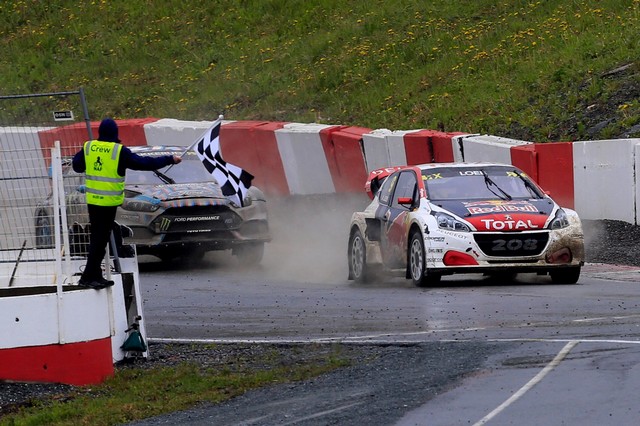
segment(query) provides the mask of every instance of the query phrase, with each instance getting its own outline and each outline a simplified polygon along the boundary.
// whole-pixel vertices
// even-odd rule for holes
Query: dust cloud
[[[269,218],[272,241],[265,246],[265,252],[262,264],[262,272],[265,277],[300,282],[344,282],[348,276],[347,252],[349,225],[353,212],[363,210],[370,201],[366,194],[329,194],[305,196],[294,196],[268,199]]]
[[[353,212],[363,210],[371,202],[365,193],[361,194],[329,194],[302,196],[276,197],[267,197],[267,204],[269,224],[272,241],[265,244],[263,261],[258,265],[250,266],[242,265],[236,257],[231,255],[231,250],[211,251],[201,260],[189,261],[189,257],[179,257],[171,261],[164,262],[154,256],[142,255],[137,258],[141,272],[154,272],[166,270],[187,270],[204,268],[221,275],[232,275],[241,280],[246,277],[306,283],[345,283],[348,275],[347,252],[349,225]]]
[[[596,260],[599,256],[597,255],[601,251],[601,247],[607,243],[607,238],[606,227],[602,222],[596,221],[582,221],[584,237],[586,262],[594,261],[593,260],[595,256]]]

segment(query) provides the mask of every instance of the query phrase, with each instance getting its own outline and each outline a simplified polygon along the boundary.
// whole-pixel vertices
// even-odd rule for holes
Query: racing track
[[[640,387],[639,270],[588,264],[578,285],[552,285],[543,277],[519,276],[517,281],[500,283],[476,276],[446,277],[438,288],[418,289],[405,279],[385,278],[366,286],[346,281],[346,232],[351,212],[367,202],[365,198],[331,197],[320,200],[290,199],[271,207],[274,241],[268,245],[262,266],[243,271],[228,253],[211,253],[200,265],[164,265],[151,259],[141,259],[141,289],[143,294],[147,332],[151,339],[216,342],[340,342],[352,344],[375,343],[390,349],[389,361],[341,380],[340,392],[322,380],[291,390],[291,386],[253,392],[224,405],[171,416],[171,423],[194,422],[226,424],[357,424],[367,417],[372,424],[429,425],[475,424],[604,424],[635,425],[640,415],[636,393]],[[428,358],[436,352],[447,354],[437,360]],[[164,424],[162,418],[140,424]],[[435,386],[448,390],[437,394],[433,390]]]

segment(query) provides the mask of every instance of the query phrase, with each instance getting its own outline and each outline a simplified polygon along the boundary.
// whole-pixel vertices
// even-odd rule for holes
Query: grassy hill
[[[227,119],[313,122],[406,130],[421,128],[487,133],[532,141],[580,140],[640,136],[640,0],[563,1],[479,0],[460,1],[382,0],[355,1],[323,0],[164,1],[97,0],[93,2],[18,0],[0,3],[0,95],[8,95],[85,89],[92,119],[110,116],[117,118],[164,117],[192,120],[212,120],[222,113]]]

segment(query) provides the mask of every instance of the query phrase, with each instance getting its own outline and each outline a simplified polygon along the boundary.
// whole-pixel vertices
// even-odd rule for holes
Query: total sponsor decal
[[[494,214],[489,217],[485,216],[481,217],[468,218],[469,222],[473,224],[479,231],[518,231],[543,228],[547,218],[547,215],[535,215],[527,214],[511,215],[507,214],[503,215]]]

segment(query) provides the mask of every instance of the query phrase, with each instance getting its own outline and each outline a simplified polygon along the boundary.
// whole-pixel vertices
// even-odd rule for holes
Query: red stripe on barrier
[[[146,118],[142,119],[136,119],[116,120],[119,128],[119,137],[124,145],[129,146],[143,146],[148,144],[145,134],[144,125],[156,122],[159,119],[153,118]],[[93,132],[96,139],[98,136],[97,129]]]
[[[367,171],[361,142],[363,134],[370,133],[372,129],[360,127],[337,126],[324,129],[320,131],[321,140],[336,193],[357,192],[362,192],[367,178]]]
[[[56,140],[60,141],[61,153],[62,157],[69,157],[74,155],[78,150],[89,138],[89,134],[85,123],[76,123],[52,129],[38,132],[41,147],[46,166],[48,167],[50,163],[50,151]],[[158,120],[154,118],[146,118],[144,119],[136,119],[116,120],[119,130],[119,136],[124,146],[134,146],[147,145],[144,129],[144,125]],[[98,138],[99,121],[91,122],[91,127],[94,138]]]
[[[221,125],[220,142],[222,155],[226,161],[240,167],[255,176],[253,184],[269,195],[289,195],[289,188],[274,131],[281,128],[287,123],[281,122],[237,121]]]
[[[552,143],[538,143],[525,146],[518,146],[511,148],[512,163],[529,175],[562,206],[573,209],[575,205],[574,200],[573,151],[572,142],[554,142]]]
[[[111,342],[110,337],[86,342],[29,347],[0,349],[0,379],[25,382],[63,383],[73,385],[86,385],[100,383],[114,374]]]
[[[408,165],[412,165],[435,162],[444,162],[442,163],[454,162],[453,139],[454,137],[466,134],[462,132],[446,132],[424,129],[416,132],[408,133],[404,136],[405,149]]]
[[[541,186],[539,180],[537,153],[535,150],[535,144],[528,145],[524,145],[510,148],[511,160],[511,164],[517,167],[523,171],[532,179]]]
[[[405,134],[403,138],[406,156],[406,165],[415,165],[435,162],[434,161],[434,157],[435,159],[432,137],[440,133],[440,132],[429,130],[421,130],[417,132]]]

